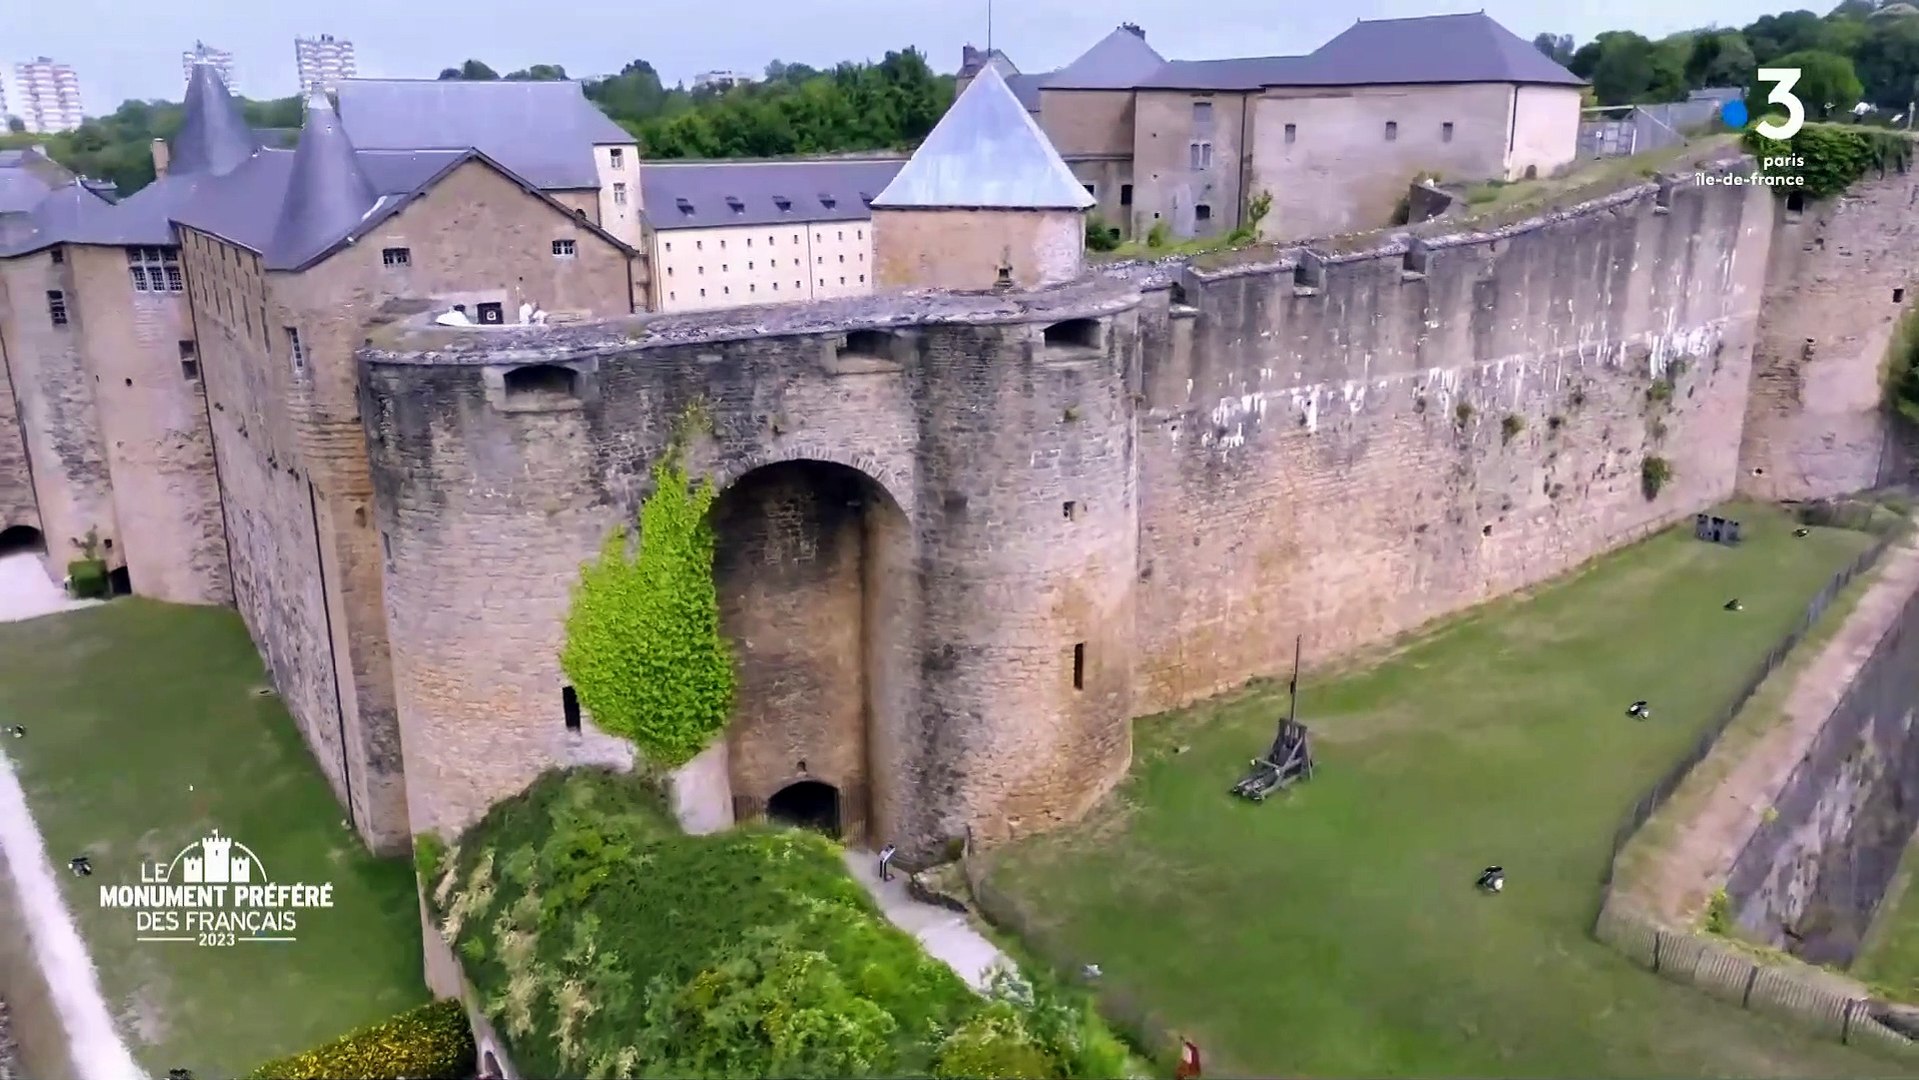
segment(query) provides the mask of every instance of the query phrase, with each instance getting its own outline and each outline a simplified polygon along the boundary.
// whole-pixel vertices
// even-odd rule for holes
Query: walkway
[[[67,597],[57,582],[49,578],[36,555],[30,552],[16,552],[0,557],[0,621],[17,621],[98,604],[100,600],[77,600]]]
[[[906,874],[896,872],[889,881],[878,881],[876,856],[848,849],[844,854],[851,875],[867,889],[888,919],[919,941],[927,953],[946,964],[977,991],[984,992],[996,967],[1016,971],[1013,961],[972,926],[963,914],[913,899],[906,891]]]

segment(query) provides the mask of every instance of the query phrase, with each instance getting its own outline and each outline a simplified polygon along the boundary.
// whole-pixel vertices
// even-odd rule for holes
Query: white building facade
[[[334,92],[340,80],[356,77],[357,73],[353,42],[324,34],[314,38],[295,38],[296,61],[301,92],[306,95],[316,90]]]
[[[15,77],[19,98],[14,111],[24,122],[28,132],[49,134],[71,130],[78,127],[84,119],[84,115],[77,75],[71,66],[42,56],[16,65]]]

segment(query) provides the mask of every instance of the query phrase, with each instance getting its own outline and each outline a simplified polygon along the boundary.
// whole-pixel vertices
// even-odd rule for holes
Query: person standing
[[[878,872],[880,881],[887,881],[891,879],[890,865],[896,853],[896,847],[889,843],[882,847],[878,854]]]

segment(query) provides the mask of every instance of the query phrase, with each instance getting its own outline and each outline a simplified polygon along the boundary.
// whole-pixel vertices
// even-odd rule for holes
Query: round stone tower
[[[888,187],[872,201],[876,284],[882,288],[932,288],[965,291],[1005,288],[1038,289],[1078,279],[1084,267],[1085,213],[1096,202],[1073,174],[995,68],[989,65],[971,82]]]

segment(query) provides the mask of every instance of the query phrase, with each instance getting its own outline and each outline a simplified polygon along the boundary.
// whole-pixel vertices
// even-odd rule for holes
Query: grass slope
[[[179,1066],[205,1077],[238,1075],[272,1056],[298,1052],[424,1001],[417,906],[411,868],[404,860],[375,860],[360,846],[279,699],[254,692],[267,681],[249,637],[234,611],[130,600],[0,627],[0,723],[26,725],[26,738],[6,741],[53,859],[88,851],[95,873],[84,879],[62,873],[67,900],[100,971],[102,986],[139,1061],[159,1075]],[[100,885],[138,883],[140,861],[169,858],[214,827],[253,849],[273,882],[334,883],[334,908],[299,912],[296,942],[204,948],[192,943],[137,943],[133,913],[99,907]]]
[[[1870,543],[1864,534],[1822,529],[1796,540],[1779,512],[1740,506],[1750,539],[1738,549],[1702,544],[1675,530],[1605,558],[1577,577],[1473,612],[1362,670],[1305,684],[1300,716],[1313,728],[1321,771],[1307,786],[1262,806],[1226,794],[1285,710],[1284,691],[1262,691],[1140,723],[1132,777],[1083,827],[1016,846],[1002,858],[993,878],[1033,918],[1038,935],[1067,962],[1096,962],[1125,995],[1183,1026],[1212,1056],[1209,1072],[1230,1075],[1737,1076],[1895,1074],[1897,1067],[1837,1045],[1811,1041],[1642,971],[1588,937],[1611,833],[1633,800],[1691,742],[1829,576]],[[1471,888],[1476,873],[1493,862],[1507,867],[1506,893],[1488,898]],[[1628,702],[1649,699],[1653,720],[1626,719]],[[1721,610],[1736,595],[1745,611]]]

